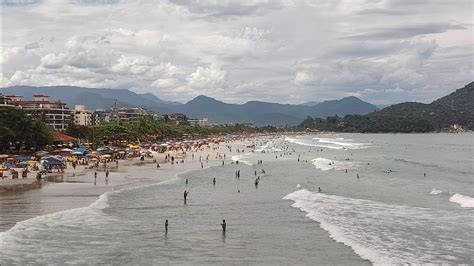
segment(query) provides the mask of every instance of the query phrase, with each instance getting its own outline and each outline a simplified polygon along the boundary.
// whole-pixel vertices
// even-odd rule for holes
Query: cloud
[[[304,85],[311,84],[315,79],[312,72],[308,70],[300,70],[302,71],[297,71],[295,75],[295,80],[297,83],[298,84]]]
[[[2,0],[0,1],[1,5],[8,6],[23,6],[28,5],[37,4],[43,1],[41,0]]]
[[[453,30],[465,30],[468,28],[463,25],[444,22],[439,23],[430,23],[415,25],[401,25],[383,28],[376,28],[368,30],[369,31],[365,33],[352,35],[343,37],[344,38],[352,39],[356,40],[379,39],[404,39],[409,38],[420,35],[435,34],[442,33]]]
[[[197,89],[209,89],[216,88],[220,86],[224,83],[226,76],[226,71],[219,66],[212,63],[209,67],[200,67],[202,66],[197,67],[195,72],[191,73],[187,78],[190,87]]]
[[[35,49],[40,48],[40,44],[38,42],[35,42],[27,44],[24,46],[24,49],[28,50],[31,49]]]
[[[64,64],[66,59],[65,57],[66,57],[64,53],[60,53],[59,55],[53,54],[48,54],[42,57],[41,60],[41,64],[46,68],[57,69],[63,67]]]
[[[145,60],[138,58],[128,57],[123,55],[118,59],[117,63],[112,66],[111,69],[114,73],[121,74],[141,75],[146,73],[147,72],[151,70],[150,64],[153,62],[148,62]]]
[[[282,8],[284,5],[284,1],[274,0],[248,0],[244,1],[224,0],[217,1],[211,0],[171,0],[170,2],[176,5],[186,8],[190,13],[208,16],[211,17],[232,17],[256,15],[261,15],[268,12]]]
[[[152,86],[161,89],[167,89],[177,87],[177,86],[179,83],[179,81],[177,79],[173,78],[163,78],[165,79],[161,79],[155,80],[152,84]]]
[[[299,103],[310,100],[317,101],[339,98],[349,95],[359,95],[366,100],[375,102],[413,100],[430,101],[470,82],[474,74],[472,28],[472,1],[458,0],[455,5],[449,0],[422,1],[418,0],[324,0],[313,1],[275,0],[222,1],[208,0],[117,1],[99,0],[3,0],[1,61],[2,86],[13,84],[46,85],[72,85],[92,87],[128,88],[142,92],[152,92],[167,99],[186,101],[199,94],[205,94],[223,100],[238,102],[257,100]]]

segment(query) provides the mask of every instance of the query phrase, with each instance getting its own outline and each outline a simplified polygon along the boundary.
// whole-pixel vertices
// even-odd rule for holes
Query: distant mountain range
[[[472,82],[448,95],[438,99],[429,104],[426,104],[414,102],[409,102],[392,105],[369,115],[376,117],[383,117],[390,116],[422,119],[432,125],[434,130],[440,130],[454,124],[459,124],[469,128],[474,129],[474,82]]]
[[[318,104],[321,102],[309,101],[307,102],[302,103],[299,105],[309,106],[313,106]]]
[[[81,104],[92,110],[111,108],[117,100],[117,106],[130,107],[143,107],[160,114],[181,112],[191,117],[201,118],[206,117],[213,123],[251,123],[259,126],[268,125],[278,126],[283,125],[294,126],[308,116],[317,117],[324,117],[337,115],[342,116],[349,114],[366,114],[380,109],[377,107],[352,96],[337,100],[319,102],[310,102],[299,105],[272,103],[256,101],[250,101],[244,104],[231,104],[220,101],[213,98],[201,95],[184,104],[177,102],[165,101],[150,93],[140,94],[124,89],[100,89],[69,86],[36,87],[28,86],[13,86],[0,89],[3,94],[12,94],[21,95],[26,99],[31,99],[34,94],[43,94],[51,96],[55,100],[60,100],[68,104],[71,109],[76,105]]]
[[[474,81],[446,96],[438,99],[429,104],[413,102],[408,102],[392,105],[379,111],[370,113],[366,115],[348,115],[342,118],[335,117],[324,119],[307,117],[299,126],[301,128],[311,128],[328,131],[359,132],[421,132],[442,131],[448,128],[452,125],[457,124],[467,129],[474,130]]]

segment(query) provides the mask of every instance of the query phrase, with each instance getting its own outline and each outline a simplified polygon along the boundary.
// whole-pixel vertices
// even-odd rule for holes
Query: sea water
[[[166,182],[147,183],[107,192],[90,206],[40,216],[17,223],[14,227],[1,234],[0,262],[4,264],[17,263],[118,263],[140,264],[149,263],[212,264],[342,264],[346,265],[400,263],[474,263],[474,228],[473,133],[459,134],[324,134],[268,138],[258,141],[254,153],[243,147],[247,151],[233,157],[234,163],[186,172]],[[143,167],[138,175],[156,175],[156,169]],[[225,218],[228,229],[223,233],[220,224]],[[183,190],[190,190],[187,202],[183,201]],[[168,233],[164,229],[165,219],[169,220]],[[234,176],[237,170],[241,172],[240,180]],[[257,164],[257,160],[264,160],[262,165]],[[258,187],[254,182],[259,177]],[[216,177],[216,186],[211,182]]]

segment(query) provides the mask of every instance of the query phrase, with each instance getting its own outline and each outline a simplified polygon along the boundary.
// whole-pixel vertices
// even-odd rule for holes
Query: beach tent
[[[29,157],[20,155],[16,155],[18,156],[15,156],[15,160],[20,162],[29,160],[31,158]]]
[[[73,151],[76,152],[81,152],[82,154],[86,152],[87,150],[87,148],[81,147],[77,148]]]

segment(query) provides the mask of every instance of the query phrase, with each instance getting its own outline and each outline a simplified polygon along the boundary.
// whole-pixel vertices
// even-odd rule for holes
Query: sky
[[[54,85],[69,85],[98,88],[112,88],[129,89],[138,93],[150,92],[165,100],[186,102],[199,95],[206,95],[226,102],[239,103],[254,100],[296,104],[309,101],[321,101],[355,96],[375,104],[387,104],[408,101],[429,102],[462,87],[474,79],[473,63],[474,59],[474,0],[263,0],[133,0],[1,0],[1,29],[2,51],[0,77],[2,87],[17,85],[47,86]]]

